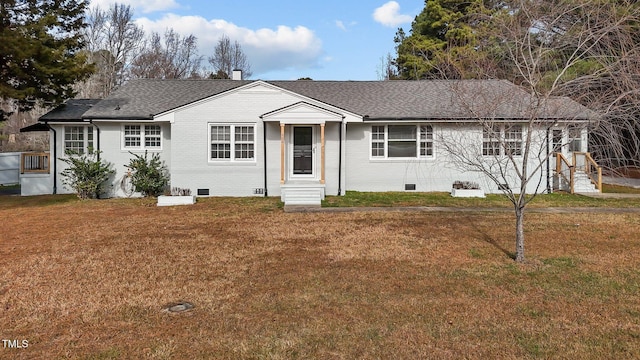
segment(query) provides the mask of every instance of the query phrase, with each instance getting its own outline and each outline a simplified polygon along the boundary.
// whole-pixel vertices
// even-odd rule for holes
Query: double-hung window
[[[385,126],[372,126],[371,149],[371,157],[385,157]]]
[[[513,156],[522,156],[522,141],[523,131],[521,125],[513,124],[511,125],[496,125],[488,126],[483,129],[482,154],[485,156],[498,156],[502,155]]]
[[[93,126],[64,126],[64,148],[65,152],[70,152],[80,154],[88,153],[88,149],[93,148]]]
[[[420,157],[429,157],[433,156],[433,128],[429,124],[425,126],[420,126]]]
[[[571,152],[581,152],[582,150],[582,132],[580,128],[578,127],[569,127],[568,130],[568,151]]]
[[[483,133],[482,154],[485,156],[494,156],[500,154],[500,126],[492,126],[483,128]]]
[[[123,125],[123,149],[161,149],[162,145],[162,131],[160,125],[152,124],[146,125],[134,124]]]
[[[504,129],[505,154],[513,156],[522,156],[522,125],[512,125],[510,126],[506,126]]]
[[[372,126],[371,139],[371,158],[427,158],[432,157],[434,153],[433,138],[433,128],[429,125],[378,125]]]
[[[217,161],[223,160],[232,161],[250,161],[255,160],[255,125],[228,125],[210,124],[210,161]]]
[[[235,159],[254,159],[255,156],[254,151],[254,126],[234,126],[234,137],[235,143],[234,142]]]
[[[145,148],[161,148],[161,127],[158,125],[145,125],[144,130]]]

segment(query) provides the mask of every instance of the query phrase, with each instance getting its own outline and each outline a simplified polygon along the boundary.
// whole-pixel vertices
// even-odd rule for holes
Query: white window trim
[[[256,123],[208,123],[207,126],[207,154],[208,162],[214,164],[234,163],[239,164],[256,164],[258,152],[257,151],[257,127]],[[212,142],[211,133],[211,126],[230,126],[230,159],[220,159],[211,157],[211,146]],[[235,155],[235,144],[236,146],[235,133],[236,127],[253,127],[253,158],[236,158]],[[248,144],[251,142],[243,141],[239,141],[238,144]]]
[[[121,125],[121,151],[142,151],[146,150],[159,151],[163,151],[164,141],[164,134],[163,125],[156,123],[125,123]],[[140,146],[125,146],[125,126],[140,126]],[[145,146],[145,137],[146,126],[158,126],[160,129],[160,147],[150,146]]]
[[[73,124],[74,125],[69,124],[63,126],[63,130],[62,139],[63,139],[62,146],[63,153],[67,153],[67,139],[66,141],[67,129],[69,127],[76,127],[83,128],[83,154],[89,153],[88,152],[89,147],[95,148],[96,135],[94,129],[93,125]],[[89,145],[89,132],[92,136],[91,145]]]
[[[436,158],[435,133],[436,130],[433,124],[418,124],[393,123],[389,124],[371,124],[369,131],[369,159],[375,161],[381,161],[383,160],[388,161],[433,160]],[[416,157],[388,157],[389,141],[389,131],[388,129],[389,125],[396,126],[416,126]],[[373,126],[379,126],[384,128],[384,139],[382,140],[373,139]],[[384,143],[384,156],[373,156],[373,143]],[[422,142],[430,142],[432,145],[432,155],[420,155]],[[423,140],[421,137],[421,127],[431,127],[432,138]]]

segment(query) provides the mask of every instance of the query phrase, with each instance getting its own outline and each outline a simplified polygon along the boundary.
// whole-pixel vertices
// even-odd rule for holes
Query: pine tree
[[[496,6],[494,1],[470,0],[427,0],[423,10],[412,23],[411,33],[408,37],[401,28],[397,31],[395,39],[397,52],[396,62],[400,77],[404,79],[444,78],[453,79],[480,77],[484,77],[482,73],[485,69],[495,69],[489,66],[477,66],[491,60],[484,51],[478,51],[485,43],[482,38],[484,32],[480,31]]]
[[[92,67],[81,54],[83,43],[80,31],[85,25],[83,16],[88,2],[72,0],[2,0],[0,4],[0,97],[2,103],[0,107],[0,120],[4,120],[11,110],[9,104],[14,104],[19,111],[28,111],[40,103],[49,104],[57,104],[74,96],[73,84],[89,76],[92,71]]]

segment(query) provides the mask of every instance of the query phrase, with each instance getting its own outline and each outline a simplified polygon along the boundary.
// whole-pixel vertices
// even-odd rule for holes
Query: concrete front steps
[[[305,206],[303,207],[315,206],[320,207],[322,201],[325,197],[325,185],[316,183],[289,183],[281,185],[281,199],[284,203],[285,207],[290,206]]]
[[[580,171],[576,171],[574,175],[574,193],[599,193],[599,191],[596,186],[596,185],[592,183],[589,177],[586,173]]]

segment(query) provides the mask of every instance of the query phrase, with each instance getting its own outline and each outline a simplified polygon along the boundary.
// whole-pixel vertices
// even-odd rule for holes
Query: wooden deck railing
[[[33,152],[29,153],[21,153],[21,174],[30,173],[49,173],[50,169],[50,157],[49,153],[45,152]]]

